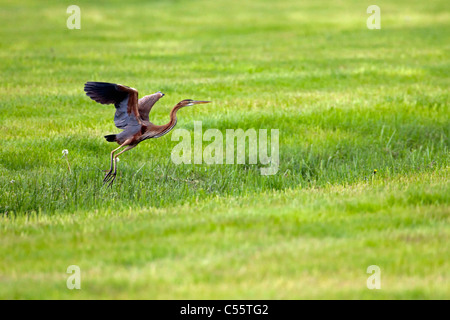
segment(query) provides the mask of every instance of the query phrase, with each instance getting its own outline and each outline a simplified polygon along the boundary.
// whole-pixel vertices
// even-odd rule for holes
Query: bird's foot
[[[113,172],[112,168],[111,170],[108,171],[105,176],[103,180],[104,183],[106,183],[109,179]],[[106,171],[108,170],[103,170]]]
[[[116,173],[113,173],[111,176],[108,186],[109,187],[111,187],[114,182],[116,178]]]
[[[103,184],[105,184],[109,182],[108,187],[111,187],[116,177],[116,172],[109,171],[105,176],[105,178],[103,180]]]

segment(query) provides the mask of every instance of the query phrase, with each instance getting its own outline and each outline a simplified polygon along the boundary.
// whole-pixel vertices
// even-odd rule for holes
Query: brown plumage
[[[181,108],[197,104],[209,103],[211,101],[197,101],[190,99],[180,101],[172,110],[170,114],[170,121],[164,125],[155,125],[149,121],[149,113],[156,102],[165,95],[159,92],[146,96],[138,100],[138,90],[118,84],[99,82],[86,82],[84,90],[89,97],[95,101],[102,104],[114,104],[116,109],[114,120],[116,127],[124,130],[120,133],[105,136],[106,140],[110,142],[117,142],[120,146],[111,152],[111,159],[110,168],[103,181],[111,186],[115,179],[117,171],[117,156],[133,148],[141,142],[147,139],[160,137],[171,131],[177,123],[176,113]],[[114,153],[125,146],[125,148],[116,154]]]

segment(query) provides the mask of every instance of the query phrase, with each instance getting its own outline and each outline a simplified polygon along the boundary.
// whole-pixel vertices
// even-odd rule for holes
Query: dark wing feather
[[[139,124],[134,114],[132,113],[128,114],[127,110],[128,106],[128,97],[125,98],[127,99],[125,99],[118,104],[115,104],[116,110],[114,119],[115,125],[117,128],[124,129],[129,125],[134,126],[138,126]]]
[[[95,101],[102,104],[114,104],[119,103],[128,97],[128,92],[119,91],[116,84],[111,83],[99,82],[87,82],[85,85],[84,90],[89,97]]]
[[[140,117],[138,113],[136,104],[138,95],[136,90],[120,85],[111,83],[99,82],[87,82],[85,85],[84,90],[89,97],[95,101],[102,104],[114,104],[116,109],[114,121],[117,128],[124,129],[128,126],[140,126]]]

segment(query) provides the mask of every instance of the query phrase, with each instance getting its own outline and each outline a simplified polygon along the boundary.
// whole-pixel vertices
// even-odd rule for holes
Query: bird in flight
[[[116,110],[114,120],[115,126],[123,131],[117,134],[106,135],[105,137],[108,142],[116,142],[120,146],[111,152],[110,168],[103,180],[104,184],[109,182],[108,187],[112,185],[116,177],[117,169],[117,157],[121,154],[135,147],[141,142],[147,139],[160,137],[171,131],[175,126],[177,122],[177,118],[176,114],[179,109],[197,104],[202,104],[212,102],[210,101],[200,101],[189,99],[183,100],[174,106],[170,114],[170,121],[164,125],[155,125],[149,121],[149,113],[156,102],[165,95],[161,92],[157,92],[138,99],[138,90],[123,85],[103,82],[87,82],[84,87],[84,90],[91,99],[102,104],[114,104]],[[115,153],[122,148],[125,148],[117,153]]]

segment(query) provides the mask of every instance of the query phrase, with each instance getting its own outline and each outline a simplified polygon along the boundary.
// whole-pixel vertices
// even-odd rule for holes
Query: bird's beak
[[[191,103],[192,105],[197,104],[204,104],[212,102],[210,101],[192,101]]]

